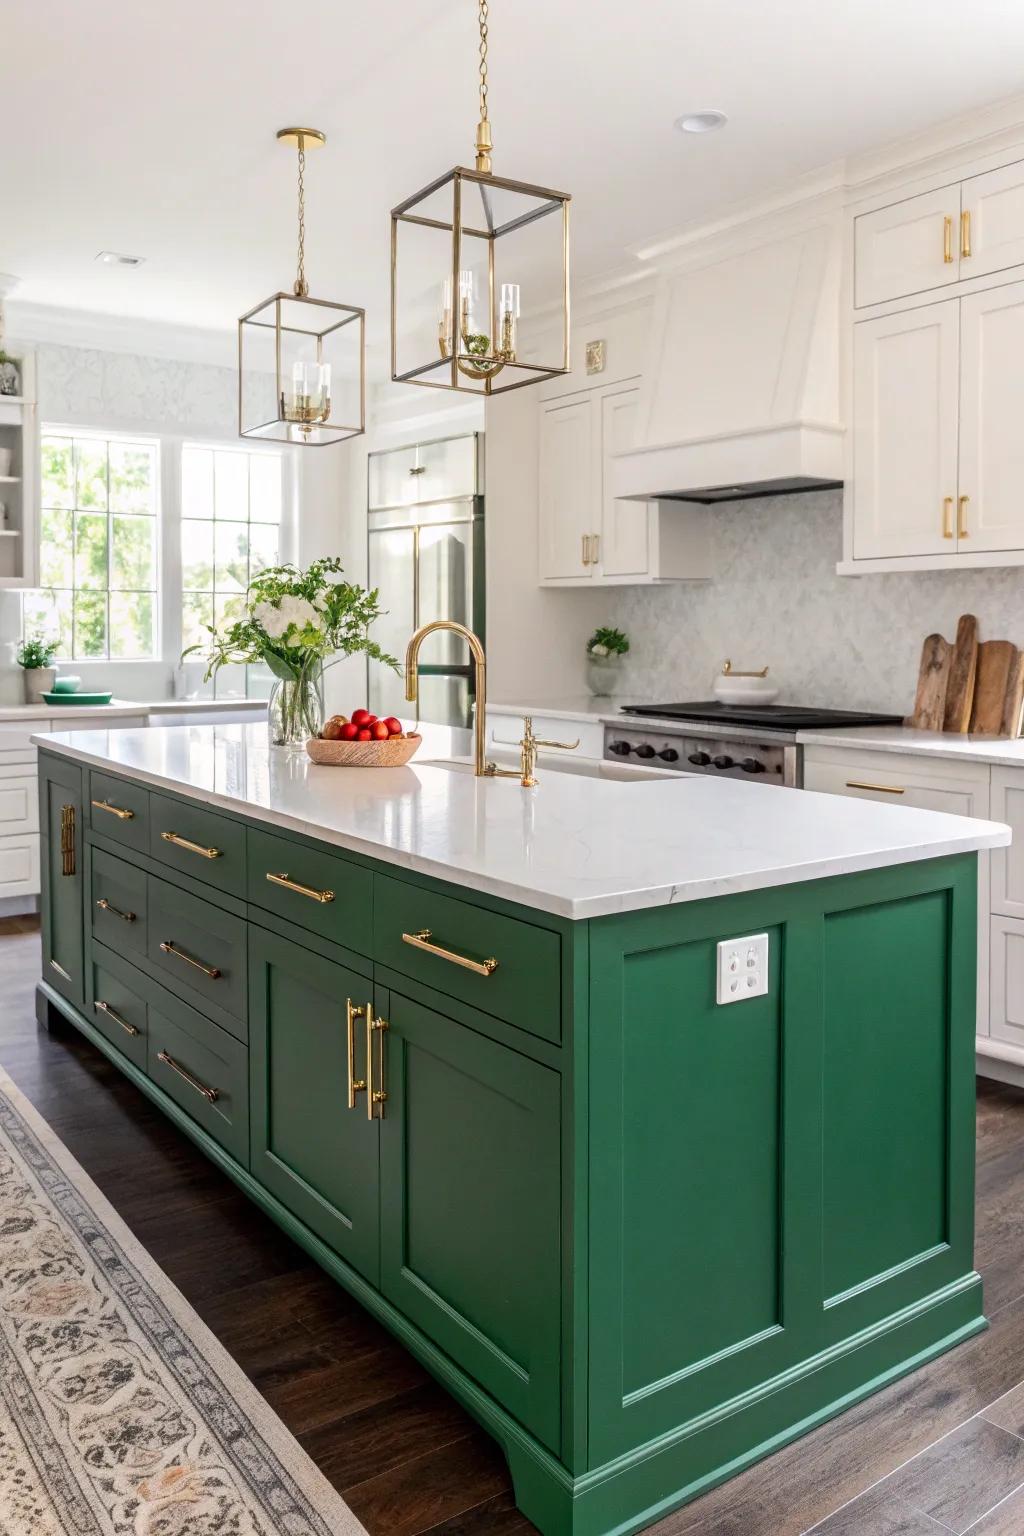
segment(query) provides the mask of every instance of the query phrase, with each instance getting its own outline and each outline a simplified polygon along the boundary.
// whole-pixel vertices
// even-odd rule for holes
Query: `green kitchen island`
[[[439,729],[406,769],[335,770],[268,746],[265,726],[207,726],[38,737],[43,865],[41,1022],[68,1019],[432,1371],[505,1448],[519,1505],[547,1536],[634,1531],[985,1326],[973,1245],[976,850],[1007,844],[1008,829],[986,822],[708,777],[625,783],[543,770],[536,791],[434,763],[463,744]]]

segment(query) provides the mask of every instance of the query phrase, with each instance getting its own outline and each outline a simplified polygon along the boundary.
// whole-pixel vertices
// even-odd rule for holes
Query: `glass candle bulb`
[[[501,289],[499,315],[499,333],[498,356],[506,362],[515,361],[517,340],[517,323],[520,313],[520,292],[519,285],[514,283],[503,283]]]
[[[290,400],[286,402],[285,417],[289,420],[305,426],[326,421],[330,414],[330,394],[331,372],[330,364],[297,360],[292,365]]]
[[[452,277],[443,279],[442,291],[441,316],[438,329],[439,345],[442,357],[450,357],[453,343],[453,290]],[[473,318],[474,280],[472,271],[464,269],[459,272],[458,289],[459,328],[463,338],[473,330]]]

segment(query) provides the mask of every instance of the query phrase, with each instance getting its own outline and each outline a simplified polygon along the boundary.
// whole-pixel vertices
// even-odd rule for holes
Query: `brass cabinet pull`
[[[592,541],[591,554],[591,563],[596,565],[599,561],[600,557],[600,535],[596,533],[590,536]]]
[[[371,1121],[376,1118],[383,1119],[385,1113],[384,1106],[388,1097],[384,1085],[384,1034],[389,1028],[388,1022],[380,1017],[375,1017],[371,1002],[365,1006],[367,1067],[367,1118]],[[378,1071],[377,1088],[374,1087],[373,1072],[373,1041],[376,1033],[378,1044]]]
[[[128,923],[134,923],[136,920],[136,914],[132,912],[123,911],[110,903],[106,898],[98,898],[95,903],[96,907],[113,915]]]
[[[962,258],[970,258],[972,254],[971,237],[971,215],[969,210],[965,210],[961,213],[960,230],[960,254]]]
[[[969,495],[960,495],[958,499],[957,514],[957,535],[959,539],[966,539],[970,537],[966,524],[966,508],[970,501]]]
[[[214,859],[222,856],[222,850],[214,847],[206,847],[184,838],[172,831],[163,831],[160,835],[162,840],[188,851],[208,859]]]
[[[60,822],[60,847],[62,859],[62,876],[74,876],[76,872],[76,813],[74,804],[65,804],[61,807]]]
[[[363,1016],[364,1008],[353,1004],[351,998],[346,998],[347,1047],[347,1106],[350,1110],[355,1108],[357,1094],[367,1090],[367,1083],[365,1079],[357,1079],[355,1075],[355,1039],[354,1028],[355,1020]],[[368,1007],[365,1012],[371,1012]]]
[[[945,264],[950,264],[954,261],[952,247],[952,238],[953,220],[951,215],[944,218],[943,242],[943,260]]]
[[[583,565],[586,566],[590,563],[588,556],[589,536],[584,533],[581,537],[581,560]]]
[[[95,1010],[101,1011],[116,1023],[131,1036],[137,1036],[141,1033],[138,1028],[125,1019],[114,1009],[104,1001],[96,1000],[94,1004]]]
[[[482,976],[489,977],[498,967],[499,961],[492,957],[479,962],[449,950],[432,942],[432,934],[430,929],[424,929],[412,934],[403,932],[401,936],[403,942],[444,960],[448,961]]]
[[[897,795],[903,795],[906,788],[888,785],[871,783],[864,781],[846,781],[846,788],[874,791]]]
[[[949,496],[943,498],[943,510],[942,533],[943,538],[951,540],[954,536],[952,524],[952,510],[954,498]]]
[[[104,800],[98,800],[94,799],[90,802],[94,808],[107,812],[124,821],[134,819],[135,812],[129,809],[116,806]]]
[[[220,1095],[219,1090],[208,1086],[195,1077],[164,1050],[160,1050],[157,1059],[166,1065],[201,1095],[210,1103],[215,1103]]]
[[[274,873],[268,872],[265,878],[269,882],[323,904],[332,903],[335,899],[335,892],[328,889],[320,890],[306,886],[292,880],[287,873]]]
[[[162,952],[172,955],[204,973],[210,979],[220,979],[222,974],[220,968],[209,966],[191,956],[176,946],[172,940],[160,941],[159,947]]]

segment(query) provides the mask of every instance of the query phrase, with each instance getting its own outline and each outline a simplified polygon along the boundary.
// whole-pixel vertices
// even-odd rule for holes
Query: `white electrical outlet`
[[[717,1004],[732,1003],[766,994],[768,990],[768,934],[760,934],[720,941],[717,946]]]

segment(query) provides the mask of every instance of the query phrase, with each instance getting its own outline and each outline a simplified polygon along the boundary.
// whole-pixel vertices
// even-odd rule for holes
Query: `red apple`
[[[361,708],[353,711],[351,718],[351,722],[360,728],[372,722],[375,717],[366,709]]]
[[[371,729],[364,727],[358,729],[357,732],[356,739],[360,741],[369,741],[373,739]]]
[[[403,732],[402,722],[395,717],[388,717],[383,723],[387,728],[388,734],[392,736],[401,736]]]
[[[386,721],[378,720],[369,727],[372,737],[376,740],[387,740],[390,734]]]
[[[349,722],[340,728],[340,739],[345,740],[353,740],[357,739],[358,733],[358,728],[354,722]]]

